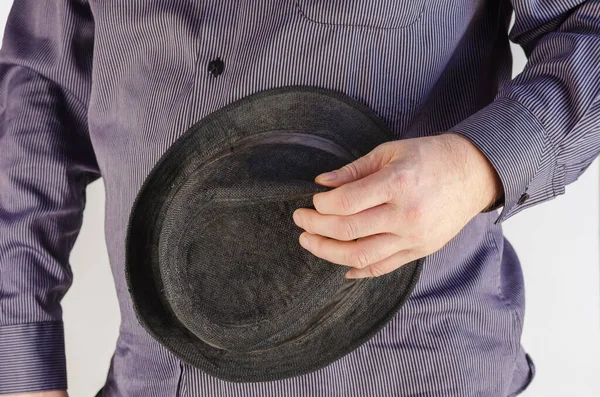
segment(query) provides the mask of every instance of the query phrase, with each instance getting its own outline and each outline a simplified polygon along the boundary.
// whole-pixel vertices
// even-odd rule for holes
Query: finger
[[[392,234],[380,234],[367,237],[354,241],[341,241],[303,232],[300,236],[300,244],[306,249],[316,256],[336,264],[359,268],[363,268],[369,265],[380,261],[398,252],[402,249],[400,238]]]
[[[295,211],[293,215],[294,223],[309,233],[344,241],[348,241],[373,235],[389,232],[394,228],[394,211],[391,205],[385,204],[361,212],[357,214],[345,216],[333,215],[324,215],[312,209],[306,208],[300,208]]]
[[[359,278],[378,277],[391,272],[412,261],[413,261],[419,258],[409,249],[401,251],[378,262],[369,265],[363,268],[353,268],[346,273],[344,277],[347,278]]]
[[[390,168],[384,168],[359,180],[348,183],[329,191],[318,193],[313,196],[313,203],[317,211],[322,214],[341,215],[349,215],[354,214],[390,201],[393,198],[394,188],[393,176]]]
[[[380,145],[367,154],[359,158],[354,161],[343,166],[342,168],[318,175],[315,179],[315,182],[330,187],[337,187],[349,182],[357,180],[374,173],[383,167],[388,162],[391,156],[387,155],[388,150],[384,147]]]

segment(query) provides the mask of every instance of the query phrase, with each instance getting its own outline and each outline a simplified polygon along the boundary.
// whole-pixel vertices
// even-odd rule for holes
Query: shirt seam
[[[421,20],[426,8],[430,0],[424,0],[421,10],[415,19],[411,22],[406,25],[403,25],[395,27],[386,27],[374,25],[355,24],[341,23],[331,23],[318,21],[307,16],[299,2],[300,1],[295,1],[296,7],[301,17],[307,21],[311,23],[317,24],[323,26],[335,27],[348,28],[358,28],[375,30],[392,31],[399,31],[407,29],[411,27]]]

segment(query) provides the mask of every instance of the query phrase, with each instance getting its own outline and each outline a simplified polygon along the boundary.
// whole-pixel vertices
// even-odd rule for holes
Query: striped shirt
[[[243,396],[516,396],[533,378],[534,366],[520,343],[524,314],[524,289],[519,258],[502,233],[502,222],[523,210],[556,197],[586,169],[600,151],[600,0],[561,0],[237,0],[201,1],[17,0],[11,9],[0,54],[0,394],[67,388],[61,300],[73,281],[68,256],[81,227],[86,185],[101,177],[106,191],[106,242],[122,315],[120,333],[102,397]],[[462,134],[482,150],[500,175],[506,196],[500,210],[476,215],[450,243],[430,256],[412,296],[389,324],[363,346],[320,370],[301,376],[273,382],[231,383],[214,378],[182,362],[153,340],[136,321],[124,276],[125,233],[132,202],[149,171],[162,154],[191,124],[233,101],[266,88],[305,84],[340,91],[368,105],[389,125],[399,140],[453,131]],[[529,59],[524,71],[512,80],[509,40],[521,45]],[[209,63],[218,58],[225,64],[221,74],[209,72]],[[515,25],[508,28],[514,10]]]

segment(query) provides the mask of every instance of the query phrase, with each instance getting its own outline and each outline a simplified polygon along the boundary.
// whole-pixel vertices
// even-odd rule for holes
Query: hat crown
[[[337,144],[319,137],[302,133],[270,131],[236,143],[213,157],[188,176],[184,184],[175,188],[177,192],[167,211],[160,240],[160,261],[166,299],[177,317],[189,330],[206,343],[225,350],[250,351],[272,347],[289,340],[323,315],[328,301],[337,296],[344,283],[354,285],[353,281],[343,279],[344,269],[320,259],[299,247],[298,238],[302,230],[293,223],[292,214],[298,207],[312,208],[312,195],[330,189],[313,183],[315,175],[342,166],[352,160],[352,156]]]

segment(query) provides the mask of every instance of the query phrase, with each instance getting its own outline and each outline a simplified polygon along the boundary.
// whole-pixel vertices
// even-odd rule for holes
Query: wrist
[[[458,163],[462,165],[462,170],[466,186],[473,193],[472,197],[475,214],[488,211],[496,208],[502,204],[504,197],[503,184],[496,170],[493,165],[479,148],[467,138],[457,133],[450,132],[443,134],[445,138],[452,142],[452,146],[459,149],[453,152],[462,158]]]

